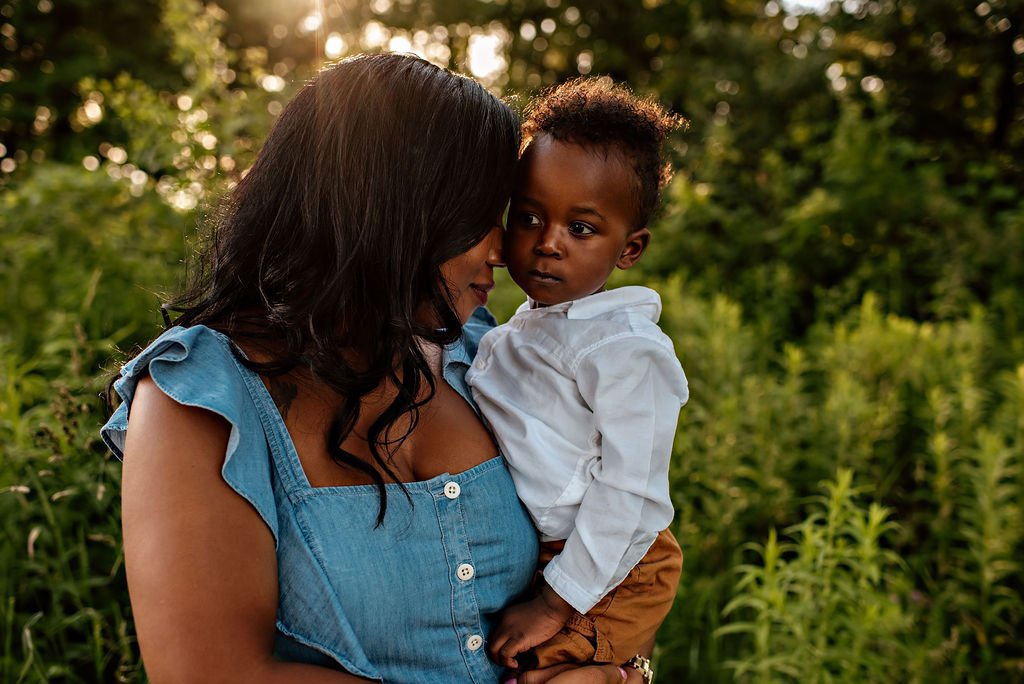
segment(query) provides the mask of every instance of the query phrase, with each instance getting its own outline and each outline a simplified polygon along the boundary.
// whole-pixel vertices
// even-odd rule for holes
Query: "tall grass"
[[[683,278],[654,283],[666,302],[663,321],[690,376],[692,397],[682,416],[671,477],[677,516],[674,528],[687,556],[678,600],[659,637],[658,668],[666,681],[1006,681],[1024,677],[1019,638],[1024,618],[1022,595],[1024,378],[1019,339],[1004,339],[1005,324],[978,309],[968,318],[932,324],[886,315],[871,295],[841,320],[816,324],[805,340],[774,348],[735,303],[721,296],[708,299],[691,295]],[[4,534],[0,542],[0,680],[85,682],[138,681],[142,676],[123,579],[118,496],[119,469],[96,438],[103,415],[97,397],[114,357],[159,330],[158,289],[179,282],[188,218],[168,210],[153,193],[135,197],[103,174],[45,165],[7,196],[0,226],[0,281],[8,305],[0,313],[0,513]],[[496,301],[506,316],[519,298],[506,282]]]
[[[825,483],[826,495],[812,498],[814,511],[802,522],[789,528],[790,541],[780,542],[773,529],[764,545],[752,544],[747,547],[757,554],[759,562],[738,565],[737,595],[723,608],[723,615],[738,618],[718,630],[718,636],[742,634],[751,640],[753,649],[725,663],[740,680],[769,682],[781,679],[808,682],[837,681],[912,681],[916,665],[907,642],[913,616],[902,606],[910,582],[900,556],[882,546],[883,538],[897,528],[887,509],[874,502],[863,508],[857,500],[850,469],[840,469],[834,482]]]
[[[685,282],[674,280],[660,284],[666,306],[662,322],[672,335],[691,380],[691,404],[684,409],[672,476],[677,515],[676,530],[687,557],[679,600],[661,634],[660,667],[678,681],[1003,681],[1024,677],[1019,638],[1024,614],[1022,484],[1024,365],[1002,365],[1000,326],[978,309],[970,318],[932,325],[885,315],[872,295],[840,322],[815,326],[805,343],[774,350],[762,343],[734,305],[721,298],[706,301],[686,294]],[[857,481],[864,504],[853,503],[851,478]],[[828,501],[816,496],[821,481],[830,481]]]
[[[173,285],[179,276],[185,220],[151,195],[135,198],[126,187],[102,174],[44,164],[15,191],[5,194],[0,221],[0,287],[8,304],[0,312],[0,523],[5,533],[0,538],[0,682],[137,682],[141,670],[125,592],[119,518],[120,468],[97,437],[104,413],[99,396],[118,347],[129,348],[159,329],[157,287]]]
[[[677,601],[659,636],[656,658],[660,682],[789,681],[998,682],[1024,680],[1024,571],[1024,332],[1014,267],[998,273],[991,302],[934,324],[888,315],[878,296],[861,294],[862,287],[886,283],[873,269],[857,271],[856,287],[844,289],[804,338],[782,342],[795,314],[794,268],[750,270],[738,291],[765,292],[754,312],[721,294],[697,296],[715,286],[674,277],[652,281],[665,302],[663,320],[691,381],[691,400],[682,413],[670,479],[677,515],[673,528],[687,556]],[[132,138],[131,159],[165,175],[135,189],[104,174],[43,162],[0,198],[0,641],[0,682],[132,682],[144,680],[124,584],[118,497],[120,469],[96,438],[103,417],[98,396],[115,358],[159,331],[159,292],[178,288],[193,217],[169,210],[164,200],[199,187],[208,198],[221,180],[197,161],[210,152],[197,141],[210,132],[241,170],[251,157],[268,94],[259,88],[229,92],[208,56],[223,48],[215,6],[168,0],[165,11],[178,65],[191,76],[186,93],[209,117],[184,116],[172,99],[133,79],[93,84]],[[880,197],[892,191],[848,116],[838,139],[830,193],[811,195],[784,218],[796,233],[810,235],[855,205],[865,226],[873,225],[879,209],[862,194]],[[702,241],[717,233],[686,232],[696,218],[717,226],[726,208],[687,204],[683,180],[673,201],[686,213],[670,212],[658,240],[692,234]],[[948,227],[967,215],[936,191],[914,199],[915,185],[891,202],[923,202],[921,213]],[[1024,232],[1024,209],[1001,217],[997,232],[1015,246]],[[509,315],[521,297],[506,278],[492,301],[499,319]],[[921,254],[934,240],[913,216],[903,224]],[[660,274],[677,268],[678,251],[662,250]],[[846,177],[855,166],[876,179],[862,193],[858,177]],[[788,246],[811,251],[803,262],[815,266],[815,241]],[[903,284],[896,300],[929,296]],[[238,77],[252,81],[262,72],[257,64]],[[965,294],[946,283],[950,303]],[[975,219],[972,234],[987,228]]]

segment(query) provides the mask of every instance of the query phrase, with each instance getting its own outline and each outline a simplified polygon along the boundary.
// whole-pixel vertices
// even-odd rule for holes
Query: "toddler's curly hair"
[[[654,99],[638,97],[626,85],[614,83],[609,77],[582,77],[568,81],[544,91],[529,103],[523,125],[523,139],[521,151],[525,151],[534,137],[546,134],[559,141],[590,147],[613,149],[630,159],[637,178],[636,197],[637,228],[646,226],[657,209],[660,192],[672,177],[672,166],[667,160],[664,148],[666,137],[676,129],[685,129],[688,123],[685,118],[669,112]]]

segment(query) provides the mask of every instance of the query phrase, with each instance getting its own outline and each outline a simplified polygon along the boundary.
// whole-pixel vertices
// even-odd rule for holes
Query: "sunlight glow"
[[[828,9],[830,5],[830,0],[782,0],[781,4],[787,12],[795,14],[806,14],[810,13],[821,14],[825,13]],[[768,4],[776,4],[774,1]]]
[[[198,136],[197,140],[206,150],[213,150],[217,145],[217,139],[215,135],[209,132],[205,132]]]
[[[127,160],[127,154],[123,147],[113,146],[106,150],[105,154],[110,161],[116,164],[124,164]]]
[[[392,52],[401,53],[407,53],[412,51],[412,44],[408,38],[402,35],[398,35],[391,38],[388,43],[388,50]]]
[[[327,38],[324,45],[325,56],[330,59],[335,59],[344,54],[347,48],[347,44],[343,38],[339,33],[330,33]]]
[[[424,50],[423,56],[430,61],[440,66],[446,66],[451,56],[450,48],[444,42],[430,42]]]
[[[577,71],[582,75],[586,75],[590,73],[593,67],[593,53],[588,50],[583,50],[577,57]]]
[[[100,106],[96,101],[90,99],[86,101],[83,107],[83,112],[90,123],[97,123],[102,120],[103,116],[102,108]]]
[[[371,21],[366,24],[363,30],[363,42],[366,47],[371,49],[381,47],[387,43],[391,35],[383,25],[375,21]]]
[[[184,211],[188,211],[195,208],[198,204],[198,200],[196,196],[187,190],[181,190],[173,194],[171,198],[172,205],[179,210]]]
[[[322,14],[315,12],[306,16],[301,22],[300,26],[303,31],[308,32],[313,32],[320,28],[322,24]]]
[[[884,89],[884,81],[880,78],[872,74],[861,79],[861,86],[864,91],[868,93],[877,93]]]
[[[285,88],[286,84],[284,79],[274,74],[268,74],[261,79],[260,82],[261,87],[268,92],[280,92]]]
[[[470,35],[468,43],[468,66],[471,73],[478,78],[486,80],[495,78],[507,69],[507,62],[504,52],[504,46],[508,39],[507,35],[495,31],[491,33],[475,33]]]

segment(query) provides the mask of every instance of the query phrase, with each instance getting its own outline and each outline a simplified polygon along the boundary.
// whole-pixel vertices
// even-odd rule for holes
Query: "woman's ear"
[[[650,240],[650,231],[646,226],[635,230],[628,236],[627,241],[616,263],[616,267],[624,270],[633,266],[639,259],[645,250]]]

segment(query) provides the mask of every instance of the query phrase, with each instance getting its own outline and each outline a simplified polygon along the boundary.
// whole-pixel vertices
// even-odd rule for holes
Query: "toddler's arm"
[[[627,576],[660,532],[670,524],[673,514],[668,478],[669,465],[680,406],[688,396],[686,379],[670,346],[654,339],[638,336],[611,340],[586,354],[577,367],[576,380],[580,395],[593,412],[593,420],[600,437],[600,455],[591,468],[592,477],[574,518],[574,526],[562,550],[545,568],[544,580],[580,613],[585,613]]]

